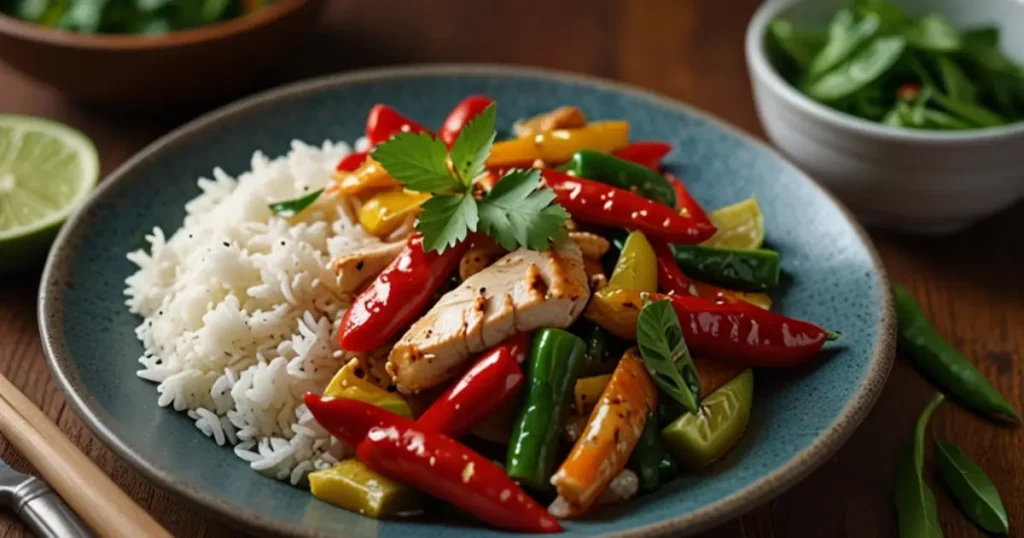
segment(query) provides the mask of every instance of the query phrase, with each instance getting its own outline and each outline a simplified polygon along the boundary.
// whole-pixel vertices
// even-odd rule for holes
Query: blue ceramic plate
[[[499,125],[563,104],[577,104],[593,118],[630,120],[633,140],[660,139],[676,147],[667,158],[705,207],[716,208],[756,194],[765,212],[768,242],[781,252],[788,281],[775,303],[780,312],[844,332],[841,341],[815,365],[795,370],[757,373],[754,414],[741,444],[712,473],[681,478],[655,493],[603,511],[597,518],[567,523],[567,536],[674,536],[699,530],[734,517],[784,491],[824,461],[854,432],[882,389],[894,354],[894,319],[886,275],[867,237],[840,204],[771,149],[714,119],[674,101],[632,87],[574,75],[499,67],[433,66],[357,72],[293,85],[256,96],[202,117],[155,142],[106,179],[82,211],[64,227],[50,255],[43,279],[38,316],[47,356],[69,402],[100,439],[151,480],[251,530],[292,535],[364,537],[442,537],[500,535],[465,520],[443,515],[426,522],[379,522],[321,503],[303,490],[260,476],[230,452],[201,435],[186,416],[157,406],[154,386],[135,377],[142,348],[132,332],[138,321],[124,306],[123,281],[135,268],[124,257],[155,224],[172,231],[182,223],[184,202],[199,194],[194,179],[220,165],[233,175],[246,169],[254,149],[273,155],[285,153],[291,140],[353,140],[362,134],[367,110],[377,102],[389,103],[427,125],[439,125],[449,110],[466,94],[485,93],[499,101]]]

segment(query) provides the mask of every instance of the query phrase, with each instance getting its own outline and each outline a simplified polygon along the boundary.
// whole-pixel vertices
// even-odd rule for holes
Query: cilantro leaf
[[[559,239],[566,234],[564,223],[569,217],[565,209],[553,202],[555,195],[549,188],[537,189],[540,185],[540,170],[513,170],[501,179],[486,197],[478,202],[480,223],[480,229],[508,250],[513,250],[522,246],[534,250],[546,250],[550,242]]]
[[[492,103],[466,124],[453,144],[451,150],[451,158],[455,172],[467,188],[471,186],[473,180],[483,172],[486,159],[489,155],[496,135],[495,126],[496,106]]]
[[[425,251],[436,251],[440,253],[450,246],[453,246],[465,239],[469,231],[476,231],[479,220],[477,203],[472,196],[464,194],[455,195],[434,195],[422,205],[422,209],[416,229],[423,234],[423,244]]]
[[[446,148],[443,142],[425,133],[400,133],[375,148],[371,154],[395,180],[403,184],[406,189],[419,192],[438,194],[454,194],[468,190],[448,169]]]

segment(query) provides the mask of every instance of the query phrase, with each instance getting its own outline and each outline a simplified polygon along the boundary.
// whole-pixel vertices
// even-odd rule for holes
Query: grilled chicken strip
[[[342,293],[354,292],[360,288],[367,282],[374,278],[396,258],[402,251],[407,241],[403,240],[390,243],[380,243],[337,257],[331,264],[332,270],[336,276],[339,289]]]
[[[541,328],[564,328],[570,326],[583,311],[589,298],[589,289],[580,248],[574,241],[566,241],[542,253],[521,248],[506,255],[492,265],[468,278],[457,288],[446,294],[421,318],[411,327],[393,348],[387,366],[400,391],[413,393],[439,385],[462,370],[467,359],[503,341],[514,334]]]

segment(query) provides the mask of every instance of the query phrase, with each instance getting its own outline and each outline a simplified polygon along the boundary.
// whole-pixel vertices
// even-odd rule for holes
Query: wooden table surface
[[[748,131],[764,136],[754,111],[743,55],[743,31],[759,0],[708,1],[704,0],[594,0],[585,7],[570,0],[495,5],[471,0],[363,2],[332,0],[319,29],[302,51],[308,53],[261,83],[264,87],[304,77],[373,65],[425,62],[488,62],[537,65],[592,74],[645,86],[707,110]],[[1024,206],[1020,205],[953,237],[923,239],[871,233],[892,277],[909,285],[943,333],[971,358],[1019,408],[1024,369],[1017,359],[1024,353],[1024,283],[1020,250],[1024,233]],[[890,493],[895,463],[932,388],[904,361],[898,360],[880,400],[848,444],[811,476],[770,503],[703,535],[707,538],[895,537],[895,516]],[[226,536],[232,530],[152,485],[106,450],[68,409],[43,357],[36,327],[35,305],[38,273],[0,277],[0,370],[38,405],[123,488],[176,536]],[[193,116],[195,112],[165,112],[153,117],[106,112],[77,105],[0,65],[0,113],[32,114],[65,122],[85,132],[96,142],[106,174],[147,143]],[[1002,493],[1013,524],[1024,525],[1024,431],[994,427],[950,404],[939,410],[931,428],[935,438],[956,442],[986,469]],[[957,510],[946,492],[936,484],[941,520],[947,536],[982,536]],[[30,535],[6,510],[0,513],[0,538]],[[0,438],[0,457],[21,470],[30,470],[25,460]]]

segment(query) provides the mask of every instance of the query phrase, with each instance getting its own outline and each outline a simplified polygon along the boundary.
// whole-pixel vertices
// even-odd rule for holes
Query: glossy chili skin
[[[678,266],[672,251],[668,244],[663,241],[656,240],[651,242],[653,248],[656,256],[658,276],[658,286],[662,292],[667,293],[686,296],[692,295],[690,287],[691,285],[690,279],[685,276]]]
[[[354,152],[342,158],[336,167],[336,171],[343,172],[352,172],[359,168],[366,160],[368,156],[368,152]]]
[[[576,219],[580,221],[603,226],[641,231],[650,238],[658,238],[673,244],[695,244],[705,241],[715,233],[716,227],[708,220],[702,220],[678,214],[671,208],[631,192],[594,181],[577,178],[549,168],[542,171],[545,184],[556,194],[556,201]]]
[[[808,322],[787,317],[744,302],[721,304],[700,297],[669,295],[670,299],[678,317],[686,343],[695,355],[725,359],[756,367],[790,367],[800,365],[815,356],[826,342],[839,336]],[[651,301],[662,298],[652,296]]]
[[[695,278],[735,290],[756,292],[769,290],[777,286],[779,282],[781,263],[780,255],[775,251],[766,249],[757,249],[743,250],[707,247],[700,245],[675,245],[672,249],[677,264],[684,271]]]
[[[385,343],[423,311],[433,294],[457,265],[471,241],[465,240],[441,253],[423,251],[422,235],[416,234],[410,237],[404,250],[354,301],[343,317],[339,334],[339,343],[342,349],[353,352],[369,352]]]
[[[676,195],[672,185],[659,174],[639,164],[604,153],[590,150],[578,150],[569,161],[569,170],[573,171],[576,177],[598,181],[622,189],[633,191],[642,196],[670,207],[676,207]]]
[[[390,478],[404,482],[457,507],[496,528],[517,532],[546,533],[562,531],[559,522],[515,484],[502,469],[486,458],[441,433],[423,429],[410,421],[401,420],[387,426],[375,427],[369,431],[366,438],[356,449],[357,458],[370,468]]]
[[[450,386],[417,420],[417,424],[425,429],[441,432],[454,438],[460,437],[472,430],[475,425],[514,398],[524,381],[524,375],[515,356],[525,357],[529,350],[531,334],[522,333],[507,340],[482,355],[458,381]]]
[[[637,142],[632,142],[625,147],[612,153],[617,157],[640,165],[654,171],[658,170],[662,160],[672,149],[671,145],[667,143],[659,141],[639,141]]]
[[[892,287],[895,297],[898,325],[898,343],[900,350],[910,355],[918,366],[946,393],[974,411],[998,421],[1016,424],[1021,422],[1019,414],[990,383],[987,378],[937,332],[904,286],[897,284]]]
[[[523,532],[556,532],[562,529],[558,522],[505,475],[504,471],[482,456],[440,432],[427,430],[408,419],[362,401],[336,398],[322,398],[314,394],[307,394],[305,400],[307,407],[321,426],[343,441],[357,447],[356,454],[359,460],[371,469],[388,477],[413,486],[450,503],[498,528]]]
[[[455,107],[445,120],[441,128],[438,132],[438,136],[450,149],[458,137],[464,127],[468,123],[488,106],[494,103],[494,100],[486,96],[478,95],[473,95],[466,98]]]
[[[665,173],[663,176],[665,180],[669,182],[673,189],[676,195],[676,207],[682,214],[690,216],[697,220],[710,222],[706,212],[703,208],[692,196],[685,187],[681,180],[671,173]]]
[[[641,491],[650,492],[657,490],[661,484],[661,466],[665,457],[665,452],[661,437],[661,430],[656,415],[652,413],[648,418],[641,435],[629,458],[627,466],[637,474]]]
[[[395,135],[403,132],[418,133],[425,132],[430,133],[428,129],[415,121],[404,116],[391,106],[379,104],[370,109],[366,125],[366,135],[371,147],[386,141]]]

